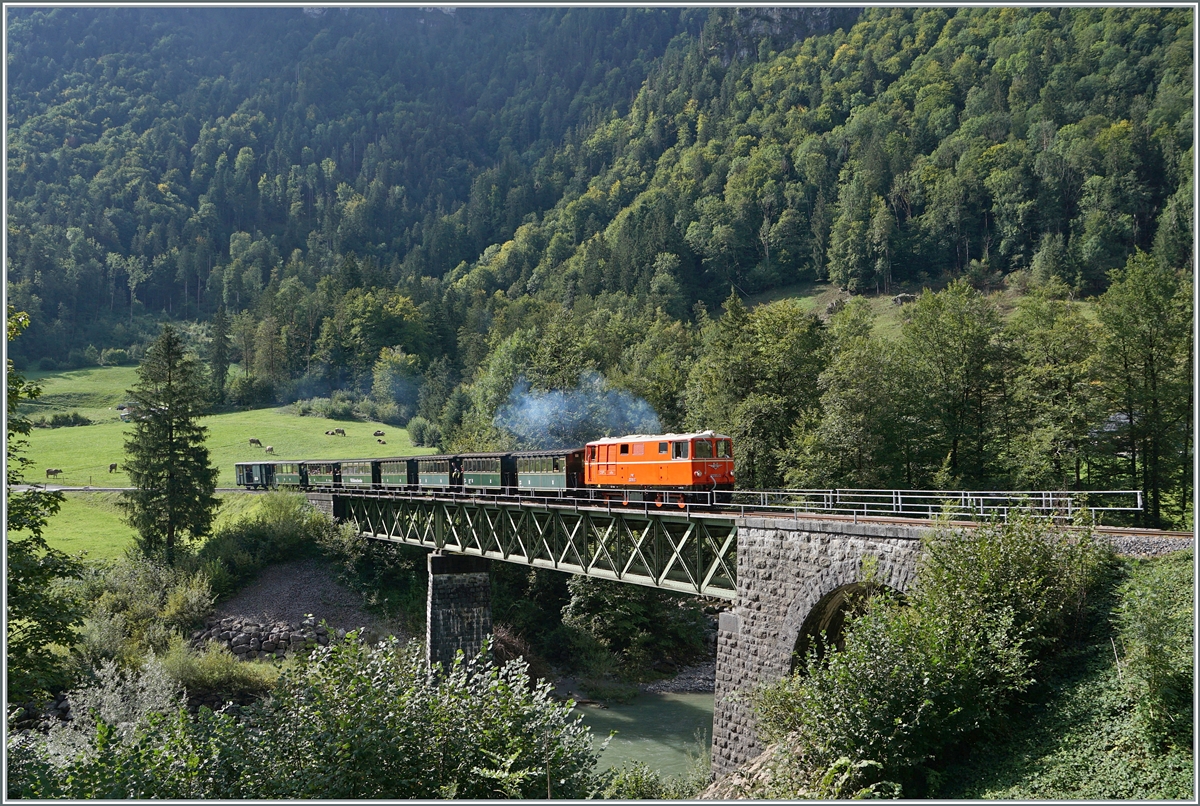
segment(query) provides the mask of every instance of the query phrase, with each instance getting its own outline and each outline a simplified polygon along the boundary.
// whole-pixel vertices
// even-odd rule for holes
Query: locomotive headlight
[[[701,471],[695,471],[694,474],[696,477],[700,477],[702,475]]]

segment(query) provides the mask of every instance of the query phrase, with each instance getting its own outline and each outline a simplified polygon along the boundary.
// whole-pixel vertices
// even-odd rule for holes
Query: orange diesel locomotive
[[[709,431],[687,434],[633,435],[603,439],[587,443],[584,464],[586,485],[611,489],[690,490],[695,491],[732,490],[734,486],[734,462],[730,437]]]

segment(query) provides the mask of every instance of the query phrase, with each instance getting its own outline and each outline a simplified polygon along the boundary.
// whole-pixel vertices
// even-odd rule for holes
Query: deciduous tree
[[[6,522],[6,632],[8,699],[9,703],[19,703],[46,693],[64,683],[58,656],[48,650],[53,645],[68,647],[75,641],[74,628],[82,623],[80,605],[58,581],[79,576],[81,568],[77,560],[49,546],[42,534],[48,519],[58,512],[63,499],[62,494],[32,487],[19,491],[13,488],[23,482],[22,470],[32,461],[23,455],[31,425],[19,412],[20,403],[38,398],[41,388],[27,381],[15,371],[10,359],[7,365]],[[26,314],[15,312],[9,307],[6,333],[10,342],[18,336],[30,322]]]

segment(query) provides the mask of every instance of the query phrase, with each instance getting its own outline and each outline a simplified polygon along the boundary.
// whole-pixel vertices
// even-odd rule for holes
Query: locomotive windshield
[[[695,453],[694,458],[700,459],[713,458],[713,452],[712,443],[708,440],[698,440],[693,443]]]

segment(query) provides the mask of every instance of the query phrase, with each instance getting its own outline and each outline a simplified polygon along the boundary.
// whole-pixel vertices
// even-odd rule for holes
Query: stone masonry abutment
[[[719,620],[712,753],[713,771],[719,778],[761,753],[748,695],[758,684],[776,681],[792,672],[795,651],[802,632],[816,628],[829,628],[841,622],[838,609],[854,601],[846,594],[877,586],[905,592],[913,580],[925,528],[892,524],[858,524],[846,521],[745,518],[738,520],[737,569],[737,595],[733,610],[722,614]]]

